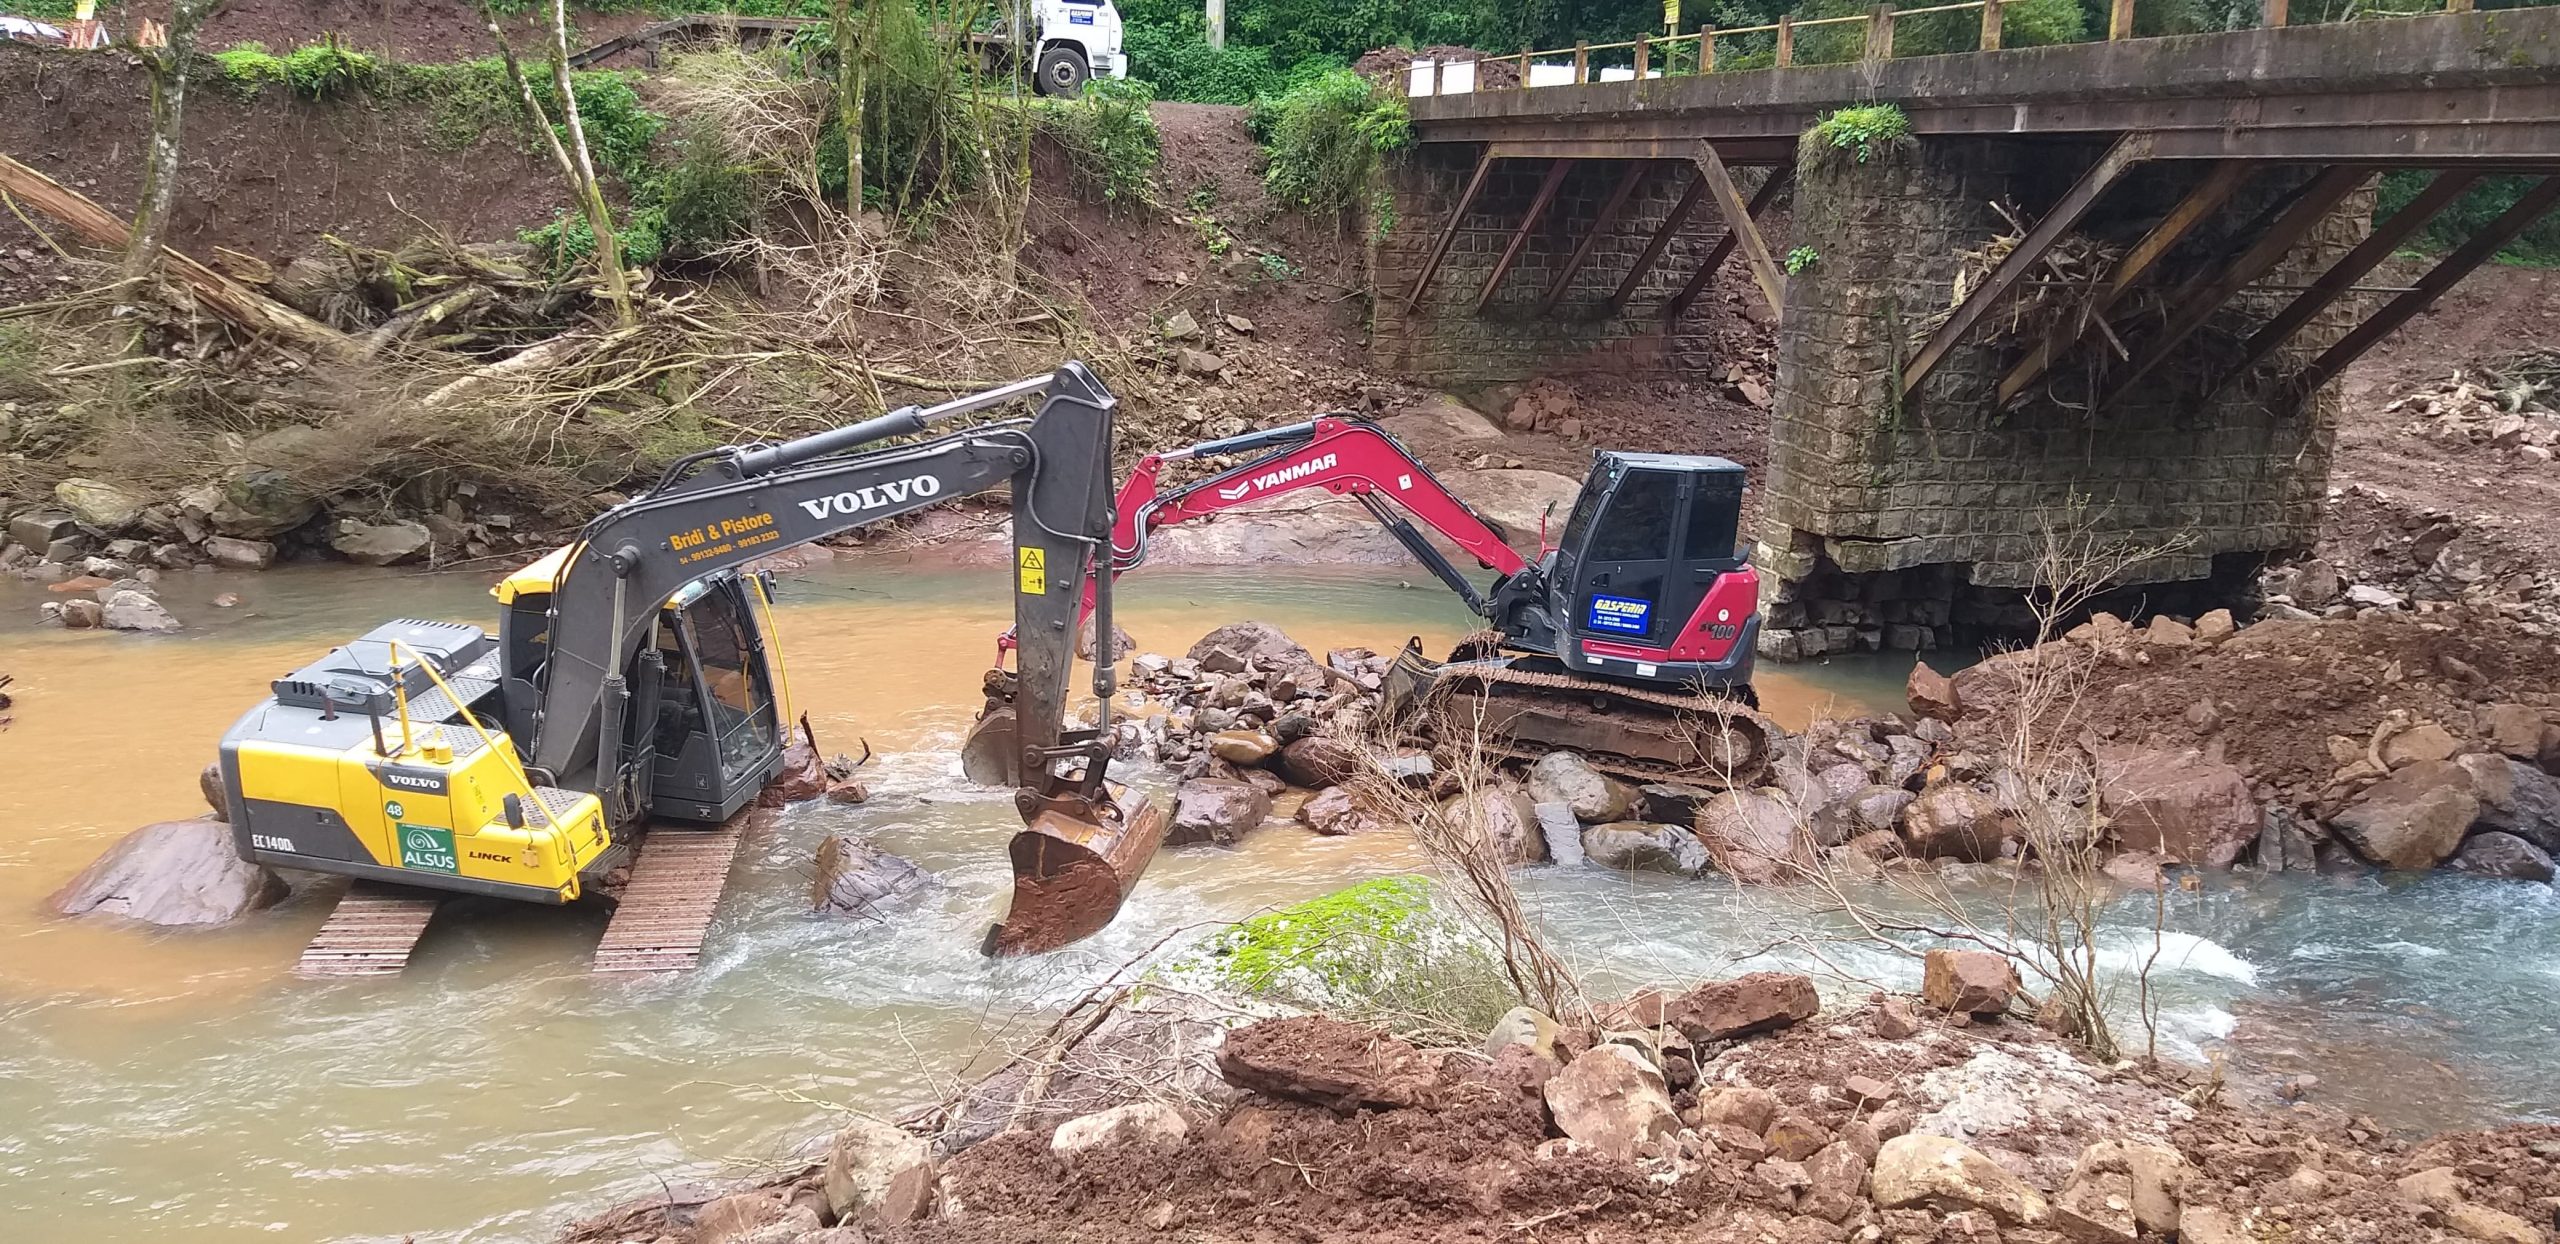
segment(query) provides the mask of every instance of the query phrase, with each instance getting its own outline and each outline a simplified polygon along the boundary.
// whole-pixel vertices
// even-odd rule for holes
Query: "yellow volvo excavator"
[[[500,582],[497,635],[466,623],[391,621],[286,677],[222,739],[220,767],[238,852],[258,863],[436,890],[550,903],[571,902],[629,857],[629,842],[647,825],[660,835],[719,825],[741,811],[781,772],[786,737],[777,695],[781,662],[771,643],[769,581],[742,568],[762,557],[996,485],[1011,486],[1020,675],[1013,688],[1021,746],[1017,803],[1027,826],[1010,845],[1016,878],[1012,915],[989,933],[989,953],[1044,951],[1107,925],[1163,836],[1163,818],[1144,797],[1105,782],[1112,663],[1095,663],[1092,686],[1105,714],[1101,730],[1063,729],[1076,626],[1089,583],[1100,592],[1096,622],[1108,634],[1109,576],[1092,576],[1110,541],[1113,396],[1079,362],[1054,372],[926,409],[909,408],[791,442],[705,451],[676,462],[650,490],[592,520],[575,541]],[[1036,415],[887,448],[854,451],[1017,400],[1038,401]]]

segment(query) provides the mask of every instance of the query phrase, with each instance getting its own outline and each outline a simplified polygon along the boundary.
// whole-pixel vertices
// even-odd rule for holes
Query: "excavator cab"
[[[645,809],[653,819],[702,824],[721,823],[747,805],[780,770],[785,743],[767,637],[761,625],[764,586],[760,578],[724,571],[686,585],[660,605],[652,639],[629,656],[624,674],[631,694],[610,786],[621,808]],[[502,605],[499,646],[509,729],[520,738],[532,734],[548,682],[553,588],[572,550],[564,548],[511,574],[492,591]]]
[[[1562,533],[1548,576],[1550,613],[1565,631],[1556,653],[1565,667],[1580,672],[1714,689],[1748,688],[1756,639],[1757,582],[1736,542],[1745,470],[1720,457],[1604,451],[1598,454]]]
[[[776,693],[751,596],[761,588],[753,579],[726,576],[689,586],[661,610],[655,645],[638,658],[648,673],[635,681],[635,698],[656,701],[655,712],[635,712],[625,732],[646,737],[632,740],[641,757],[635,779],[645,780],[655,817],[708,823],[722,822],[754,798],[781,768],[784,745]],[[653,674],[657,684],[654,697],[646,679]]]

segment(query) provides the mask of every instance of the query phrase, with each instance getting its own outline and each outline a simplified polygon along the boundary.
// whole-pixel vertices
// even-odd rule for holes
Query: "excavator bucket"
[[[1049,797],[1021,796],[1026,825],[1009,843],[1015,885],[1007,919],[989,929],[983,952],[1001,957],[1054,950],[1097,933],[1111,922],[1167,832],[1166,816],[1144,795],[1107,782],[1100,797],[1089,800],[1072,791]]]
[[[973,725],[964,740],[960,752],[964,776],[972,783],[989,786],[1019,786],[1020,749],[1015,710],[1009,705],[988,708]]]
[[[1417,642],[1409,642],[1383,676],[1384,703],[1389,719],[1415,735],[1430,739],[1444,721],[1460,722],[1481,733],[1483,747],[1497,755],[1529,760],[1554,750],[1578,751],[1597,770],[1638,782],[1675,781],[1722,790],[1755,785],[1767,773],[1775,725],[1744,702],[1717,695],[1662,692],[1589,679],[1522,658],[1481,656],[1465,648],[1446,664],[1424,657]]]

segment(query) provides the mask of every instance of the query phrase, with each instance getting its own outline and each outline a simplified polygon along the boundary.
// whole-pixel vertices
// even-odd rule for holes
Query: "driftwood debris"
[[[259,293],[171,247],[163,247],[166,272],[185,285],[206,309],[250,333],[326,359],[348,359],[357,356],[359,345],[347,336]],[[94,201],[6,155],[0,153],[0,191],[66,226],[87,245],[117,251],[127,248],[131,226]]]

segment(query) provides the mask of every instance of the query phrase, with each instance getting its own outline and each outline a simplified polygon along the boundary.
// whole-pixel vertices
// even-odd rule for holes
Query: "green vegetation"
[[[1152,91],[1144,82],[1098,79],[1089,83],[1081,99],[1045,102],[1040,106],[1043,123],[1060,137],[1085,185],[1111,203],[1135,203],[1148,199],[1160,153],[1159,131],[1150,110]]]
[[[1350,70],[1335,70],[1301,83],[1281,95],[1256,102],[1248,121],[1269,154],[1264,183],[1276,200],[1309,213],[1344,212],[1371,199],[1382,156],[1407,148],[1411,140],[1409,115],[1403,96],[1377,89]]]
[[[1820,257],[1816,249],[1809,246],[1796,246],[1787,253],[1784,265],[1786,273],[1791,276],[1800,275],[1816,266]]]
[[[1168,966],[1168,975],[1294,1006],[1322,1009],[1347,1018],[1384,1020],[1402,1026],[1440,1030],[1474,1039],[1516,1001],[1489,945],[1435,901],[1431,885],[1418,876],[1392,876],[1372,880],[1245,921],[1213,937]]]
[[[1910,127],[1907,115],[1896,105],[1878,104],[1838,110],[1826,116],[1807,132],[1802,144],[1805,156],[1812,159],[1824,158],[1831,152],[1850,152],[1858,163],[1867,163],[1878,154],[1909,142]]]
[[[254,95],[269,85],[281,85],[301,99],[328,100],[347,97],[371,85],[378,77],[379,63],[373,56],[345,49],[333,35],[320,42],[304,45],[281,57],[269,53],[262,43],[242,43],[213,55],[225,85],[241,95]]]
[[[2435,218],[2416,238],[2415,248],[2432,254],[2449,250],[2478,233],[2480,229],[2510,207],[2536,179],[2523,176],[2487,177]],[[2501,262],[2539,267],[2560,266],[2560,214],[2544,216],[2499,253]],[[2422,190],[2432,175],[2419,169],[2388,172],[2381,182],[2375,216],[2377,222],[2397,212]]]

